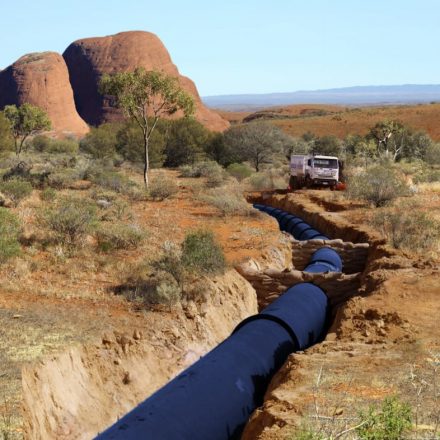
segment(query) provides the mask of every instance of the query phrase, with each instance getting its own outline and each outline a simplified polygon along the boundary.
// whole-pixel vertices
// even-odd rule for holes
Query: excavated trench
[[[101,344],[92,347],[77,349],[45,361],[24,371],[23,377],[25,418],[27,439],[88,439],[116,420],[229,335],[239,322],[263,309],[275,301],[288,289],[299,284],[313,284],[323,290],[327,295],[332,313],[330,331],[337,331],[341,318],[341,304],[354,295],[367,293],[377,280],[369,277],[369,271],[375,268],[378,260],[392,257],[382,240],[368,231],[346,224],[325,211],[318,212],[311,207],[295,201],[292,197],[280,195],[249,197],[249,202],[270,205],[300,217],[331,239],[300,241],[288,238],[288,248],[270,248],[260,261],[251,260],[232,271],[210,282],[210,293],[203,304],[191,303],[183,307],[171,341],[161,340],[135,329],[132,335],[114,333],[104,337]],[[313,254],[323,246],[336,250],[344,263],[344,272],[310,273],[304,271]],[[239,432],[232,431],[218,438],[239,438]],[[190,407],[191,395],[189,389],[184,406]],[[106,438],[137,438],[124,435],[120,437],[101,437]]]

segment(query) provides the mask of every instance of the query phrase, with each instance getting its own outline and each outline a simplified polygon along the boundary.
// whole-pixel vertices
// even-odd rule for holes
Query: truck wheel
[[[291,176],[289,180],[289,186],[291,191],[296,191],[294,190],[298,189],[298,184],[296,176]]]
[[[305,179],[305,184],[307,188],[311,188],[312,186],[312,181],[309,175],[307,175]]]

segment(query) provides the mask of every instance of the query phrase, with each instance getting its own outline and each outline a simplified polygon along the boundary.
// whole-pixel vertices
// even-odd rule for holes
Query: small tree
[[[117,142],[116,149],[118,153],[131,162],[143,163],[144,159],[144,155],[143,134],[138,124],[132,121],[127,121],[122,127],[117,134]],[[165,146],[165,138],[164,133],[166,129],[167,121],[161,120],[157,125],[155,130],[152,134],[149,141],[149,159],[150,167],[157,168],[163,165],[165,158],[164,152]]]
[[[51,126],[51,123],[49,118],[45,111],[40,108],[27,103],[25,103],[18,107],[14,105],[5,106],[4,113],[10,124],[12,135],[14,139],[15,151],[17,156],[20,156],[25,142],[28,137],[44,131],[50,130]]]
[[[238,161],[249,161],[258,173],[262,164],[271,163],[274,156],[284,150],[286,146],[291,145],[292,141],[291,137],[285,134],[282,130],[270,123],[266,122],[254,122],[232,127],[225,132],[224,137],[224,141],[232,150],[237,152]]]
[[[0,152],[5,151],[9,151],[13,149],[13,139],[11,133],[9,120],[4,116],[3,112],[0,112]]]
[[[401,153],[404,145],[401,141],[402,137],[401,135],[405,128],[402,123],[396,121],[392,121],[384,120],[386,121],[379,122],[373,127],[369,131],[367,138],[372,139],[376,142],[379,153],[384,153],[385,157],[395,160]],[[394,139],[398,137],[401,139]]]
[[[332,156],[339,156],[341,152],[342,147],[341,142],[338,138],[332,135],[326,135],[328,136],[323,136],[315,139],[312,143],[312,153],[317,154]]]
[[[149,141],[160,117],[174,114],[181,109],[186,117],[194,112],[194,99],[178,85],[178,79],[156,71],[147,71],[142,68],[138,68],[132,72],[123,72],[112,75],[104,75],[101,80],[100,87],[101,93],[113,96],[115,105],[123,110],[124,114],[139,125],[142,131],[144,148],[144,182],[148,187],[149,157]]]
[[[199,122],[193,119],[182,118],[174,121],[169,121],[167,133],[167,137],[165,151],[166,158],[165,162],[165,166],[171,167],[175,167],[187,164],[191,164],[201,159],[204,153],[203,147],[210,141],[211,132]]]

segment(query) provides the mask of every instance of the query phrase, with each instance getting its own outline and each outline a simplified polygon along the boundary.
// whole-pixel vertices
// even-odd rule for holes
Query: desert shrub
[[[86,237],[93,229],[96,223],[96,206],[84,199],[69,197],[65,197],[60,200],[53,206],[40,213],[40,219],[52,232],[56,241],[66,246],[81,245]]]
[[[440,143],[436,142],[438,143],[431,143],[426,150],[423,158],[425,162],[431,165],[440,165]]]
[[[129,178],[117,172],[108,170],[104,170],[90,175],[90,180],[97,185],[110,190],[114,191],[118,193],[126,193],[133,184]]]
[[[223,186],[225,187],[214,188],[206,191],[199,196],[200,200],[214,206],[221,211],[222,215],[253,215],[256,211],[248,204],[244,198],[240,188],[229,186]]]
[[[222,168],[218,168],[209,175],[206,179],[206,186],[209,188],[216,188],[221,186],[226,183],[227,177],[228,177],[226,173]]]
[[[49,174],[47,178],[47,185],[52,188],[59,189],[67,188],[77,180],[78,180],[78,171],[74,169],[70,168],[60,170],[56,171]]]
[[[163,254],[158,260],[154,261],[151,265],[155,270],[160,271],[164,271],[171,274],[180,285],[183,281],[184,270],[181,259],[182,255],[182,251],[180,247],[175,243],[170,241],[166,241],[163,246]]]
[[[364,423],[356,429],[356,433],[361,440],[399,440],[403,438],[402,435],[411,428],[411,409],[409,405],[401,401],[396,397],[387,397],[384,401],[380,410],[372,406],[365,412],[361,412],[359,416]]]
[[[426,183],[439,182],[440,180],[440,170],[438,169],[424,169],[417,173],[414,177],[414,182],[417,183]]]
[[[179,169],[180,173],[182,177],[192,177],[196,178],[203,177],[208,177],[212,174],[223,170],[223,168],[217,163],[213,161],[203,161],[188,165],[182,165]]]
[[[95,191],[91,193],[91,198],[96,201],[96,205],[100,208],[99,215],[99,219],[102,221],[111,222],[116,220],[119,221],[123,220],[126,221],[131,221],[133,217],[131,210],[129,208],[129,204],[124,200],[120,199],[118,194],[114,192],[108,191]]]
[[[4,193],[8,197],[11,199],[15,206],[16,206],[24,199],[30,196],[32,192],[32,185],[27,181],[20,179],[11,179],[11,180],[0,182],[0,192]]]
[[[135,249],[142,243],[145,238],[145,233],[137,224],[113,223],[111,224],[102,224],[96,231],[96,237],[99,248],[105,252],[122,249]]]
[[[348,181],[348,190],[346,194],[350,198],[363,200],[371,203],[377,207],[383,206],[401,196],[409,194],[407,185],[401,176],[393,169],[389,167],[381,165],[377,165],[366,170],[358,174],[351,176]]]
[[[0,112],[0,152],[7,151],[12,151],[14,148],[14,143],[10,128],[10,124],[6,117],[5,117],[3,112]]]
[[[234,177],[240,182],[244,179],[251,176],[252,172],[252,171],[247,165],[240,163],[231,163],[226,169],[229,174]]]
[[[127,190],[125,194],[133,201],[147,201],[149,198],[149,193],[145,187],[144,185],[131,185]]]
[[[319,432],[315,432],[312,428],[302,428],[298,431],[294,433],[296,434],[289,436],[287,440],[326,440],[326,436],[323,434]]]
[[[175,304],[180,300],[182,292],[180,287],[174,277],[169,273],[165,271],[153,271],[151,267],[147,264],[139,264],[132,272],[129,276],[126,283],[119,289],[126,298],[130,301],[137,302],[147,306],[165,305],[170,307]]]
[[[54,201],[56,197],[56,190],[55,190],[52,188],[48,187],[41,191],[40,196],[41,200],[49,202],[52,201]]]
[[[152,177],[148,190],[149,195],[152,199],[157,200],[163,200],[171,197],[178,192],[178,186],[175,181],[175,180],[162,174]]]
[[[440,223],[433,218],[430,214],[422,211],[415,206],[405,204],[398,207],[380,210],[373,216],[373,223],[385,236],[391,245],[395,248],[418,252],[433,250],[440,240]]]
[[[187,270],[199,273],[223,273],[226,267],[226,261],[221,247],[218,243],[211,231],[199,230],[194,232],[188,233],[185,237],[182,247],[182,256],[181,260],[183,265]]]
[[[266,172],[255,173],[249,178],[245,180],[245,184],[252,190],[260,191],[263,190],[268,190],[280,188],[285,188],[287,185],[285,179],[281,177],[276,173],[272,171],[264,171]]]
[[[72,139],[53,139],[43,135],[38,135],[33,138],[31,144],[33,149],[40,152],[57,153],[61,153],[76,154],[79,149],[79,143]]]
[[[0,264],[5,262],[12,257],[17,256],[20,252],[19,236],[21,232],[21,226],[18,217],[7,209],[0,207]]]
[[[34,150],[41,152],[47,151],[48,150],[51,139],[48,137],[44,135],[38,135],[33,138],[31,143]]]
[[[55,139],[51,141],[49,145],[48,152],[53,153],[62,153],[75,154],[78,152],[79,148],[79,144],[77,141],[70,139],[65,139],[59,140]]]
[[[80,142],[80,149],[98,159],[108,158],[112,158],[116,155],[117,135],[120,126],[119,124],[105,123],[97,127],[92,127],[90,131]]]

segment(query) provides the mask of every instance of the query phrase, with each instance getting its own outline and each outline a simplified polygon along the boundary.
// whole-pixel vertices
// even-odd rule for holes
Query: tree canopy
[[[271,163],[275,155],[284,151],[288,146],[292,144],[292,138],[286,134],[279,128],[268,122],[261,122],[259,121],[232,127],[225,132],[224,137],[224,142],[237,156],[237,161],[249,161],[258,173],[262,164]]]
[[[4,114],[9,122],[12,135],[14,140],[15,150],[18,157],[21,153],[25,142],[27,138],[40,132],[50,130],[51,126],[51,123],[49,118],[45,111],[40,108],[27,103],[25,103],[18,107],[15,105],[9,105],[4,107]]]
[[[125,115],[137,124],[142,130],[144,149],[144,182],[148,187],[149,155],[149,141],[160,117],[172,115],[181,110],[185,116],[191,115],[194,111],[195,106],[193,97],[181,88],[177,79],[159,71],[147,71],[142,68],[138,68],[132,72],[123,72],[112,75],[103,75],[100,84],[100,92],[111,96],[116,107],[122,109]]]

